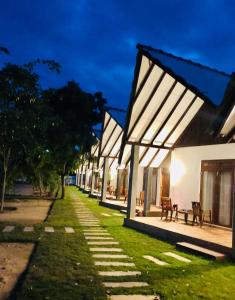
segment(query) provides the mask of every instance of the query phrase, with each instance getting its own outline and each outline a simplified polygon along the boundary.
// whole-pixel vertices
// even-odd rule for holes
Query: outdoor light
[[[186,172],[184,164],[180,160],[174,159],[171,164],[170,169],[171,182],[172,186],[175,186],[180,180]]]

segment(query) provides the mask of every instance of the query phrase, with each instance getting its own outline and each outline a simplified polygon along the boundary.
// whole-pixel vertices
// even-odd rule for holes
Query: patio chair
[[[177,217],[178,205],[176,204],[172,205],[171,198],[167,197],[161,197],[161,205],[162,209],[161,216],[161,221],[164,214],[165,212],[166,220],[168,219],[168,212],[172,213],[170,215],[170,221],[172,220],[173,212],[175,211]]]
[[[143,191],[141,191],[139,196],[136,200],[136,204],[140,206],[142,206],[144,203],[145,192]]]
[[[192,226],[193,224],[194,226],[194,222],[199,220],[200,227],[202,227],[203,223],[205,219],[205,217],[209,217],[210,224],[211,222],[211,210],[203,210],[201,207],[201,206],[200,202],[193,201],[192,204],[193,220]]]

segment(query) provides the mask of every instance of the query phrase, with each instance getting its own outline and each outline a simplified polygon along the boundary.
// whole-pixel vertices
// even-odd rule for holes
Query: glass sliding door
[[[232,220],[231,221],[232,216],[231,212],[233,195],[233,172],[228,170],[226,171],[222,171],[221,169],[220,176],[220,187],[219,198],[218,219],[218,224],[222,225],[223,226],[231,226]]]
[[[212,222],[215,224],[228,227],[232,227],[232,211],[233,207],[234,187],[234,180],[235,160],[219,160],[217,161],[206,161],[202,162],[201,173],[201,205],[204,210],[211,210],[212,214]]]

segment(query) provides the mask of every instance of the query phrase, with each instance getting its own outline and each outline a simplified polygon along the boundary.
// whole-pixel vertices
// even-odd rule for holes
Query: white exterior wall
[[[138,171],[138,176],[137,191],[137,197],[139,197],[140,192],[143,191],[143,187],[144,171],[144,167],[139,166]]]
[[[172,203],[175,203],[179,205],[179,209],[185,208],[186,209],[191,209],[192,206],[191,201],[200,201],[200,183],[201,161],[204,160],[216,160],[231,159],[235,159],[235,144],[225,144],[221,145],[216,145],[202,146],[190,147],[178,148],[172,151],[170,172],[171,176],[170,191],[170,195],[172,199]]]
[[[112,170],[110,170],[110,185],[114,187],[115,190],[117,187],[117,180],[118,170],[116,169]]]

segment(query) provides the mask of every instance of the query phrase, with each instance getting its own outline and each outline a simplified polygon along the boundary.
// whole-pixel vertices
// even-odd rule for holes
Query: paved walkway
[[[81,200],[78,200],[73,202],[80,226],[84,227],[83,231],[84,237],[88,244],[90,252],[95,260],[94,263],[98,271],[98,275],[102,277],[103,285],[108,289],[124,288],[129,289],[136,287],[147,287],[149,283],[141,281],[141,272],[137,270],[132,258],[125,254],[123,249],[119,247],[119,242],[115,240],[107,230],[101,227],[99,220],[86,206]],[[102,212],[101,217],[109,217],[112,215]],[[112,216],[119,217],[123,215],[113,213]],[[110,298],[113,299],[123,299],[121,294],[117,296],[120,298]],[[134,299],[148,299],[146,298],[137,298],[138,296]],[[117,278],[121,279],[119,282]],[[116,279],[113,282],[112,279]]]

